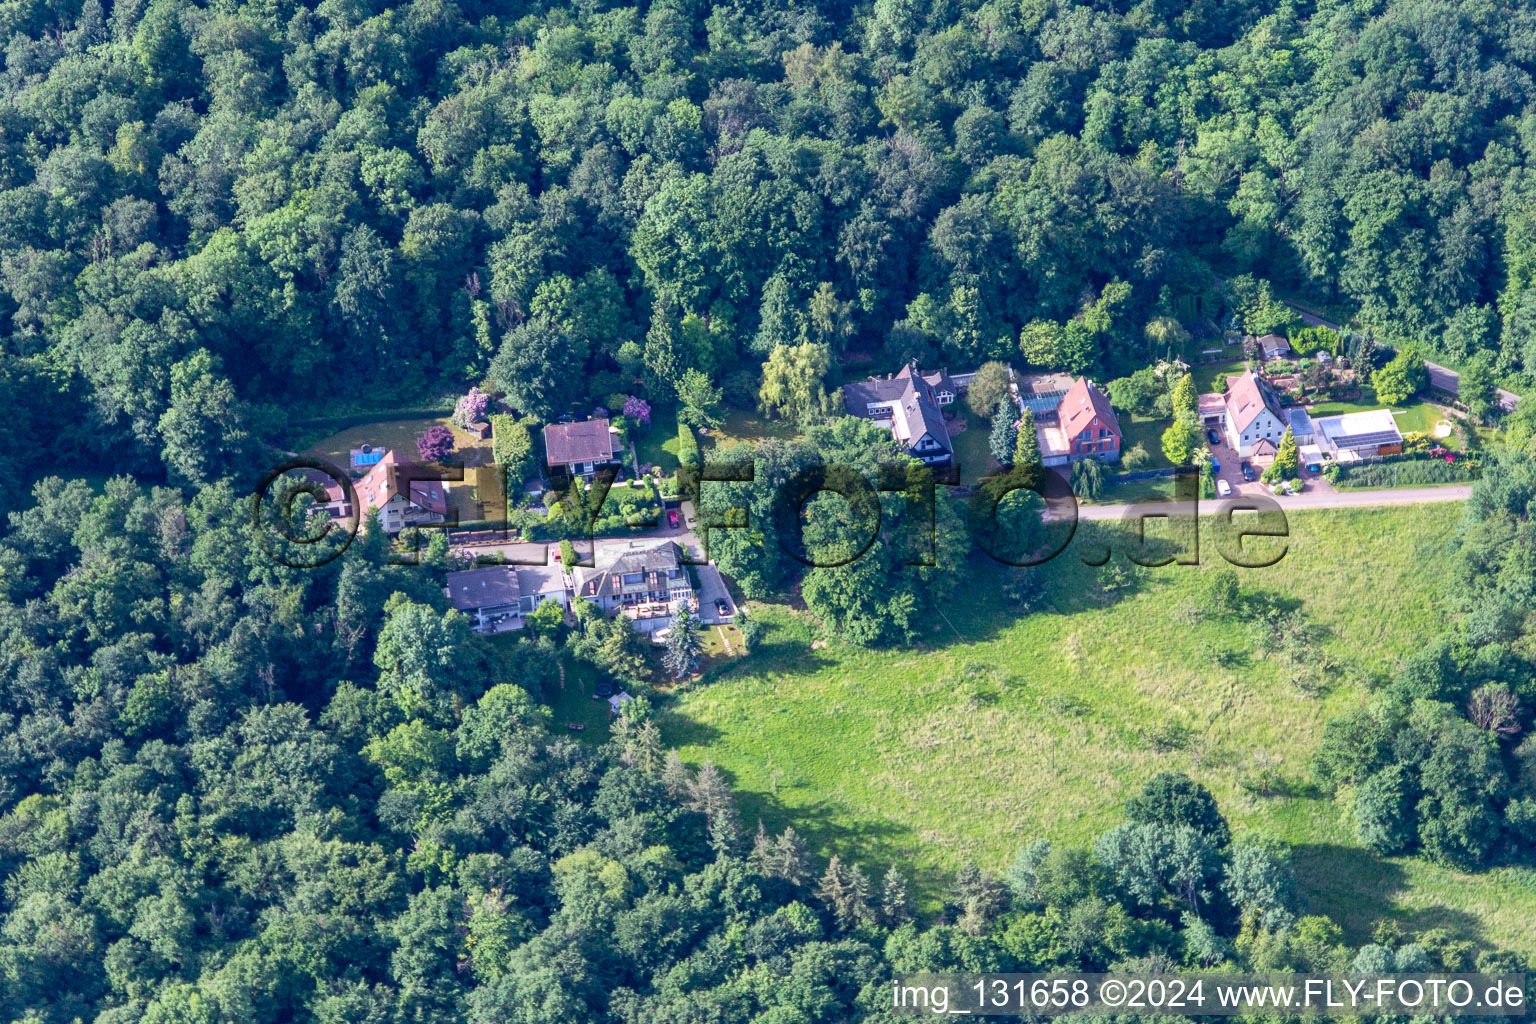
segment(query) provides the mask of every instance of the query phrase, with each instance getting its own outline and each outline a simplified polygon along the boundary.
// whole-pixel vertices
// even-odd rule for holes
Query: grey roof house
[[[697,612],[698,603],[691,579],[676,544],[670,541],[644,548],[622,549],[604,564],[594,568],[577,567],[575,595],[594,604],[606,613],[621,612],[643,626],[663,627],[681,605]]]
[[[555,601],[565,608],[570,607],[570,597],[562,570],[556,566],[483,566],[447,574],[445,591],[452,605],[472,618],[475,630],[491,632],[522,628],[525,617],[546,601]]]
[[[516,570],[513,566],[487,566],[447,574],[445,590],[452,606],[469,615],[476,630],[483,631],[493,630],[498,626],[505,628],[518,628],[521,624],[520,598],[521,591]]]
[[[894,375],[847,384],[843,388],[845,407],[848,414],[865,418],[889,427],[895,439],[905,452],[930,465],[948,464],[953,458],[953,447],[941,410],[959,398],[961,387],[943,370],[927,374],[922,373],[910,362]]]

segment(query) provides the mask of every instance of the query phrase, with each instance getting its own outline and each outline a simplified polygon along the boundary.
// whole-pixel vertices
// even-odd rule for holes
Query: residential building
[[[605,468],[618,466],[616,434],[607,418],[595,418],[580,422],[549,424],[543,431],[547,466],[554,472],[572,477],[589,478]]]
[[[447,574],[445,591],[452,605],[472,618],[474,627],[483,631],[497,631],[522,628],[528,615],[545,602],[555,602],[568,611],[571,599],[563,570],[558,566],[523,566],[495,565],[476,568]]]
[[[483,631],[521,627],[521,593],[517,570],[512,566],[486,566],[447,574],[445,590],[453,607],[469,615],[474,628]]]
[[[1121,454],[1122,433],[1108,397],[1085,378],[1078,378],[1062,396],[1054,409],[1037,415],[1036,430],[1044,466],[1060,466],[1090,458],[1108,462],[1118,461]]]
[[[1290,359],[1295,355],[1288,340],[1283,336],[1272,334],[1268,334],[1255,339],[1262,358],[1266,361],[1274,359]]]
[[[315,500],[315,507],[332,519],[348,518],[353,514],[343,484],[324,471],[311,467],[299,467],[288,471],[289,474],[295,475],[315,486],[308,492]],[[323,501],[314,493],[315,489],[323,491],[325,496]]]
[[[424,478],[431,472],[417,465],[399,461],[393,451],[389,449],[356,485],[357,501],[360,510],[375,509],[384,532],[393,535],[408,526],[431,526],[445,523],[447,518],[447,484],[441,480]]]
[[[1378,409],[1319,418],[1314,421],[1315,439],[1322,452],[1338,461],[1349,461],[1403,453],[1403,438],[1389,409]]]
[[[560,565],[517,566],[519,592],[519,609],[524,616],[536,610],[540,604],[552,601],[560,604],[563,609],[569,610],[571,603],[570,591],[564,569]]]
[[[843,387],[846,412],[850,415],[867,418],[890,429],[894,438],[906,453],[930,465],[945,465],[953,460],[953,447],[941,410],[955,402],[962,393],[962,386],[944,370],[926,374],[919,371],[914,362],[904,366],[897,374],[848,384]],[[968,380],[975,374],[961,375]]]
[[[576,567],[575,597],[589,601],[606,613],[620,612],[633,619],[643,629],[662,628],[681,606],[697,612],[698,602],[692,582],[677,545],[670,541],[646,547],[619,549],[605,554],[606,563],[593,568]]]
[[[1250,370],[1239,376],[1226,377],[1227,389],[1222,398],[1223,410],[1221,422],[1227,444],[1242,458],[1263,462],[1273,459],[1286,427],[1286,421],[1275,393],[1268,383]]]

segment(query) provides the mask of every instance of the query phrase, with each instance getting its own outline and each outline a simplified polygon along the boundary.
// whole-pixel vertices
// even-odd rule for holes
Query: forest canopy
[[[0,10],[6,44],[0,126],[0,319],[5,393],[18,413],[3,472],[12,482],[38,464],[111,458],[115,467],[197,485],[246,468],[259,443],[281,436],[288,418],[355,402],[405,401],[487,379],[521,412],[543,418],[622,391],[669,406],[689,369],[720,383],[789,344],[967,367],[1012,356],[1117,378],[1145,364],[1155,343],[1148,322],[1219,316],[1234,278],[1353,308],[1384,337],[1415,339],[1452,362],[1486,351],[1507,376],[1536,369],[1536,229],[1531,180],[1536,11],[1476,3],[1004,2],[778,5],[670,0],[635,6],[350,3],[14,0]]]

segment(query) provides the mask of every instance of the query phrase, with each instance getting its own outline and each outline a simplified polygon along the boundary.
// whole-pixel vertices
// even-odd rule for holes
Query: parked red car
[[[679,524],[679,516],[677,510],[669,510],[668,517],[669,526],[675,530]]]

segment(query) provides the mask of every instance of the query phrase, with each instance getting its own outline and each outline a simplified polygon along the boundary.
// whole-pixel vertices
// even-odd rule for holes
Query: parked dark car
[[[1244,462],[1241,465],[1241,472],[1245,481],[1252,482],[1256,479],[1257,475],[1253,466],[1250,463]]]
[[[1218,445],[1222,442],[1219,433],[1214,429],[1207,429],[1207,436],[1211,445]]]

